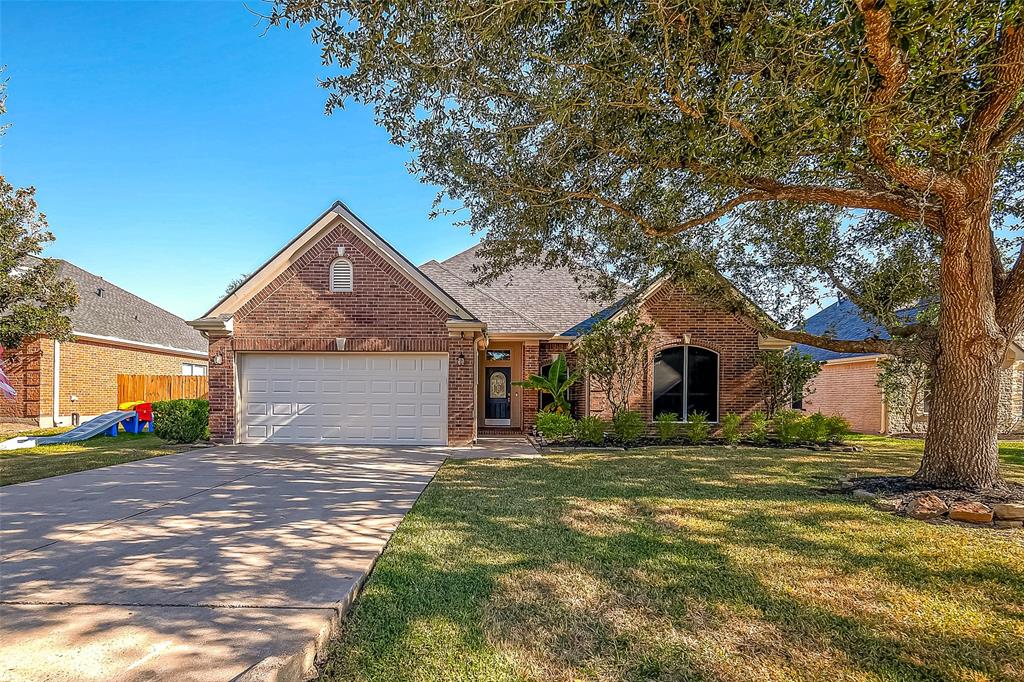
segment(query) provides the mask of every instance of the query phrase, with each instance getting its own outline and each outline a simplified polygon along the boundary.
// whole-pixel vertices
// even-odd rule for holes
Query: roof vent
[[[101,286],[100,288],[97,288],[96,293],[96,294],[98,297],[102,297],[104,290]]]

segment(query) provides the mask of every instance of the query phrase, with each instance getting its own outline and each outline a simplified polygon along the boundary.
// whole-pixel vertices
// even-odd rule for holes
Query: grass
[[[107,437],[98,437],[82,442],[44,446],[10,451],[0,451],[0,487],[24,482],[179,452],[190,447],[170,444],[152,434],[122,434],[115,438]]]
[[[865,453],[838,453],[705,447],[552,456],[539,460],[471,460],[446,463],[397,531],[377,565],[323,668],[327,680],[783,680],[1021,680],[1024,670],[1024,533],[924,523],[879,512],[867,505],[822,490],[843,473],[912,473],[920,456],[912,442],[864,439]],[[1004,451],[1006,476],[1024,478],[1019,449],[1013,444]]]

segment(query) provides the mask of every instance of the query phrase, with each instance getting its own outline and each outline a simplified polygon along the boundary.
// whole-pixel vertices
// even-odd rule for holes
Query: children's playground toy
[[[115,437],[119,435],[119,426],[123,426],[125,433],[138,434],[146,431],[153,432],[154,428],[153,423],[152,404],[147,402],[131,404],[130,408],[115,410],[98,416],[62,434],[44,437],[29,437],[13,438],[0,443],[0,450],[12,450],[39,446],[83,441],[101,435]]]

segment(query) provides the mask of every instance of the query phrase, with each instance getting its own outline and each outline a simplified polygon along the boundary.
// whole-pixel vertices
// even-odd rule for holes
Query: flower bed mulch
[[[536,446],[551,451],[594,450],[628,450],[655,447],[684,447],[729,446],[725,441],[719,438],[710,438],[701,444],[695,444],[684,438],[675,438],[665,441],[653,436],[647,436],[631,441],[625,442],[607,438],[600,444],[589,443],[575,440],[561,440],[550,442],[539,435],[529,436]],[[800,443],[783,444],[771,438],[767,443],[757,443],[747,440],[743,440],[733,446],[746,448],[805,449],[817,451],[856,452],[863,450],[860,446],[847,443],[831,444],[822,444]]]
[[[845,491],[864,490],[880,498],[906,501],[923,494],[932,494],[941,499],[947,504],[960,501],[977,502],[987,505],[1010,502],[1024,502],[1024,484],[1013,482],[1006,482],[1005,487],[982,490],[956,489],[944,489],[904,476],[884,476],[846,479],[840,482],[840,488]]]

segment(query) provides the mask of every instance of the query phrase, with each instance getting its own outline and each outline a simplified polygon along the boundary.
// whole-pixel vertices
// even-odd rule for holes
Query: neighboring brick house
[[[117,408],[117,374],[142,374],[161,375],[206,374],[206,341],[182,319],[66,261],[60,261],[58,275],[75,283],[80,301],[69,316],[75,340],[61,343],[49,338],[36,338],[5,354],[4,369],[17,393],[13,400],[0,399],[0,420],[19,421],[45,426],[70,424],[72,413],[84,420]]]
[[[812,392],[803,400],[803,408],[808,411],[842,415],[849,420],[854,431],[873,434],[908,433],[911,429],[900,414],[906,411],[887,404],[882,392],[877,385],[879,363],[886,355],[866,353],[840,353],[798,344],[797,349],[825,362],[821,372],[809,386]],[[857,306],[847,299],[841,299],[812,317],[805,323],[805,329],[812,333],[848,340],[858,340],[872,337],[889,338],[884,329],[866,320]],[[1012,344],[1013,357],[1008,357],[1000,388],[999,425],[1001,433],[1018,433],[1024,430],[1024,353],[1019,344]],[[928,419],[927,407],[923,406],[914,417],[916,431],[925,431]]]
[[[218,442],[381,443],[455,444],[473,441],[479,433],[523,432],[531,427],[540,404],[539,394],[514,385],[527,375],[541,372],[563,351],[574,363],[574,345],[604,307],[587,297],[567,269],[522,268],[488,284],[475,284],[476,247],[445,260],[415,267],[339,201],[201,318],[190,323],[209,337],[211,434]],[[735,317],[708,309],[670,284],[661,281],[637,297],[645,317],[656,324],[656,340],[632,406],[651,419],[656,411],[707,411],[715,421],[724,412],[750,413],[760,400],[754,367],[756,349],[787,345],[764,337]],[[578,414],[607,414],[604,398],[584,381],[571,395]]]

